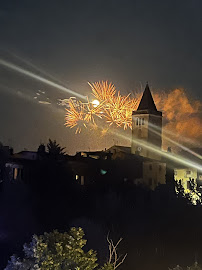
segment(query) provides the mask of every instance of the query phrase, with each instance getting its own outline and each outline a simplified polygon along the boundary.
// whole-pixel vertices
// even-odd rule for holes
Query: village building
[[[185,190],[190,188],[190,181],[194,181],[200,189],[202,192],[202,148],[192,148],[194,149],[189,149],[190,151],[188,152],[184,150],[179,152],[180,157],[181,156],[191,163],[197,164],[201,166],[201,170],[198,168],[192,166],[188,166],[177,164],[175,166],[174,171],[174,175],[175,181],[181,181],[181,183]]]
[[[137,111],[133,111],[132,122],[132,142],[130,147],[115,145],[104,151],[90,152],[81,152],[76,155],[81,157],[80,161],[86,169],[82,171],[78,169],[78,160],[71,162],[72,167],[75,172],[75,178],[83,185],[91,182],[88,172],[94,169],[88,169],[90,162],[84,159],[89,158],[100,160],[97,164],[102,160],[105,160],[108,165],[108,170],[104,170],[106,173],[105,178],[109,173],[112,177],[116,177],[117,181],[127,182],[135,184],[140,184],[148,187],[153,190],[160,184],[166,184],[166,163],[161,160],[162,130],[162,112],[158,111],[155,104],[149,88],[149,85],[147,84],[138,108]],[[150,150],[151,145],[157,149],[156,151]],[[158,130],[158,135],[151,131],[154,129]],[[102,169],[100,169],[100,176],[102,176]],[[80,168],[82,167],[80,163]]]
[[[202,184],[202,172],[191,166],[186,166],[179,162],[172,160],[172,153],[169,147],[168,152],[162,151],[162,112],[158,111],[154,101],[148,84],[147,83],[137,110],[132,113],[132,136],[131,147],[116,145],[102,151],[85,151],[79,152],[74,156],[70,156],[66,155],[62,161],[71,169],[74,178],[77,183],[81,185],[101,184],[112,185],[118,185],[122,183],[126,183],[132,185],[141,185],[153,190],[160,185],[171,183],[174,187],[174,180],[180,181],[185,189],[189,189],[190,181],[194,179],[200,187]],[[9,173],[10,180],[15,181],[21,181],[29,183],[33,177],[33,173],[39,165],[40,161],[47,158],[47,154],[45,151],[45,146],[40,146],[37,152],[28,151],[24,151],[11,155],[6,164],[7,169]],[[201,164],[202,156],[202,152],[197,148],[198,155],[194,156],[184,151],[179,155],[197,164]]]

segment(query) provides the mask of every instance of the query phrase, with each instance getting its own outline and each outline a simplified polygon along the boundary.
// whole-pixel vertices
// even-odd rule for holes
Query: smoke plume
[[[164,122],[163,131],[163,139],[164,147],[171,144],[166,142],[166,136],[172,139],[181,143],[193,146],[199,146],[202,139],[202,103],[189,97],[183,89],[176,89],[167,93],[163,93],[161,94],[157,93],[153,95],[156,104],[158,109],[163,112],[163,124]]]

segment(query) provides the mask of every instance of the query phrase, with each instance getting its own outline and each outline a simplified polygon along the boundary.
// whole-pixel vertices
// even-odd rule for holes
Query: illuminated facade
[[[174,173],[174,177],[176,182],[177,181],[181,180],[181,182],[183,186],[185,189],[189,189],[190,181],[190,180],[194,179],[196,181],[198,176],[197,169],[193,168],[175,168]]]
[[[131,153],[141,155],[141,156],[157,160],[161,160],[160,155],[153,151],[149,150],[143,145],[148,144],[155,146],[161,151],[162,141],[162,112],[158,111],[155,104],[150,91],[148,83],[147,84],[141,100],[137,110],[133,111],[132,120],[132,138]],[[161,135],[157,135],[153,130],[153,129]],[[137,142],[141,142],[141,144]]]
[[[190,180],[194,180],[200,188],[202,191],[202,171],[197,168],[192,167],[190,163],[190,166],[183,166],[175,165],[174,172],[174,177],[176,181],[182,180],[181,181],[182,184],[185,190],[190,188]],[[193,162],[196,164],[201,165],[202,148],[193,148],[192,151],[198,154],[198,156],[194,156],[189,152],[185,151],[181,151],[180,154],[180,155]]]

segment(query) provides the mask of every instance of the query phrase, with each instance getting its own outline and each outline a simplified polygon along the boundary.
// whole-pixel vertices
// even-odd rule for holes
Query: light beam
[[[140,140],[136,139],[135,142],[139,144],[140,146],[145,147],[145,148],[158,154],[160,155],[158,156],[162,156],[172,161],[176,162],[176,164],[180,164],[185,166],[194,168],[201,172],[202,172],[202,166],[199,164],[195,163],[188,159],[186,159],[183,157],[179,155],[174,154],[162,151],[162,150],[155,146],[151,144],[144,142],[143,142]],[[115,135],[126,140],[129,140],[131,143],[131,138],[129,138],[129,137],[119,133],[114,133],[114,136]],[[113,135],[113,132],[111,132],[112,133]]]
[[[41,74],[42,74],[47,77],[47,78],[52,80],[59,84],[64,85],[65,85],[65,84],[46,71],[45,71],[41,68],[32,63],[31,61],[26,59],[23,57],[21,57],[12,52],[8,51],[9,54],[20,61],[21,62],[28,66],[29,67],[35,70],[35,71],[40,73]]]
[[[152,132],[160,137],[162,136],[164,139],[172,143],[177,146],[183,150],[186,150],[184,151],[188,152],[196,157],[200,159],[202,159],[202,156],[192,150],[187,147],[186,147],[179,143],[175,141],[163,134],[160,134],[162,133],[155,131],[159,129],[160,128],[156,126],[150,123],[149,123],[148,127]]]
[[[48,85],[56,88],[69,94],[76,96],[81,99],[86,100],[86,98],[85,96],[80,94],[65,87],[42,77],[24,69],[20,67],[2,59],[0,59],[0,65],[1,65],[15,71],[25,75],[29,77],[44,83]]]

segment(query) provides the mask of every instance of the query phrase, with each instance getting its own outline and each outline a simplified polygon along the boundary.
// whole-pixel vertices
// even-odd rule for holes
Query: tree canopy
[[[65,147],[61,147],[56,141],[57,140],[53,140],[49,139],[49,141],[47,145],[48,153],[52,155],[64,155],[65,153],[64,148],[65,150]]]
[[[91,270],[95,269],[106,270],[111,270],[115,269],[112,263],[106,263],[103,267],[99,268],[97,261],[97,256],[96,252],[91,249],[86,252],[82,249],[86,244],[87,240],[84,239],[84,231],[80,228],[71,228],[69,233],[61,233],[56,230],[55,231],[38,236],[34,235],[31,242],[29,244],[25,244],[23,249],[25,258],[21,259],[15,256],[12,256],[5,270],[47,270]]]

